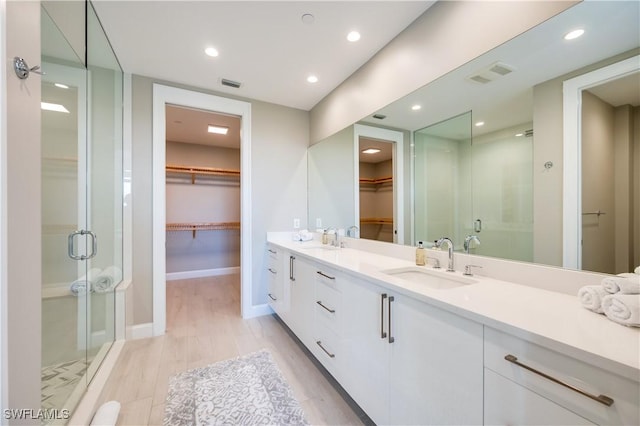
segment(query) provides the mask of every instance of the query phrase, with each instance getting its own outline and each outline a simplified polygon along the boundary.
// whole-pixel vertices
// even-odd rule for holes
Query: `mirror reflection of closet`
[[[360,208],[360,238],[389,242],[394,242],[394,192],[393,177],[395,149],[392,141],[380,140],[359,136],[359,174],[360,188],[359,192]]]
[[[634,238],[634,224],[640,223],[638,215],[640,199],[640,187],[637,183],[640,170],[640,86],[639,72],[582,91],[582,267],[587,270],[608,273],[630,272],[637,263],[639,248],[638,237]]]

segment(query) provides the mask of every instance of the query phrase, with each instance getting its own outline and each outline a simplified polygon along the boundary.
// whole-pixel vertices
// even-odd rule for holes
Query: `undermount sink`
[[[306,250],[337,250],[340,248],[339,247],[328,245],[312,245],[308,246],[300,246],[299,249]]]
[[[382,273],[415,283],[421,284],[433,289],[451,289],[467,285],[479,282],[473,279],[451,274],[449,277],[446,272],[437,272],[421,267],[403,267],[381,271]]]

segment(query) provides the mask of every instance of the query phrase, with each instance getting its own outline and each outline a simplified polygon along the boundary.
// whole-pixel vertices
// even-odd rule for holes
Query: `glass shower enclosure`
[[[41,404],[43,409],[73,411],[115,340],[115,289],[122,279],[122,107],[123,74],[91,3],[43,1],[41,6],[42,78],[41,174],[42,178],[42,337]]]

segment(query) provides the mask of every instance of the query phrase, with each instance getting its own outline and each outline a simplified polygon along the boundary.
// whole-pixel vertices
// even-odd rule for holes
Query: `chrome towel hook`
[[[38,65],[30,68],[24,59],[19,57],[14,57],[13,61],[14,67],[15,72],[19,79],[27,79],[31,72],[41,75],[46,74],[40,70],[40,66]]]

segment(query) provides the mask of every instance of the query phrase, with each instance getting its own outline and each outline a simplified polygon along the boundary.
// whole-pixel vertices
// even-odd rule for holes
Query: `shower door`
[[[42,408],[71,414],[111,346],[115,336],[115,289],[122,278],[122,72],[90,3],[72,2],[43,2],[41,12],[42,64],[42,128],[41,137],[42,159],[42,317]],[[79,16],[78,22],[60,18],[60,26],[55,19],[61,16]]]

